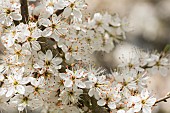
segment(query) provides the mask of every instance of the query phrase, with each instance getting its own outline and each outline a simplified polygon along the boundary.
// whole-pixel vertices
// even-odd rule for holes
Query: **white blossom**
[[[63,15],[67,17],[71,15],[72,15],[77,18],[79,19],[83,18],[82,17],[81,9],[82,11],[86,6],[85,1],[83,0],[68,0],[68,4],[66,8],[64,10]]]
[[[16,2],[12,3],[12,2],[9,1],[11,0],[2,0],[2,3],[0,3],[0,14],[1,12],[0,17],[0,23],[5,25],[7,26],[11,26],[9,25],[13,24],[13,20],[19,21],[23,18],[22,17],[20,13],[20,4]]]
[[[86,86],[84,82],[83,83],[83,79],[85,76],[84,71],[82,70],[77,70],[74,72],[70,70],[67,69],[66,72],[66,74],[62,73],[61,72],[60,76],[64,81],[65,79],[64,84],[64,86],[67,87],[72,87],[74,83],[77,87],[81,88],[85,88]]]
[[[109,110],[113,113],[134,113],[142,111],[144,113],[151,113],[156,101],[155,97],[151,96],[147,88],[147,81],[150,75],[155,75],[151,72],[158,72],[162,75],[166,76],[170,65],[169,64],[168,54],[164,52],[160,53],[150,53],[142,51],[137,57],[134,57],[133,52],[127,61],[122,59],[122,63],[115,67],[114,66],[114,71],[109,72],[102,68],[97,68],[97,66],[94,57],[95,52],[101,51],[109,54],[118,43],[126,39],[126,33],[131,30],[130,25],[127,18],[121,19],[118,14],[111,15],[108,13],[95,13],[93,17],[84,16],[82,12],[87,6],[85,0],[32,0],[28,2],[36,1],[36,4],[28,4],[28,8],[29,12],[28,17],[28,21],[25,23],[21,14],[21,5],[19,0],[0,0],[0,22],[1,35],[0,33],[1,42],[4,46],[3,54],[0,57],[0,104],[2,109],[9,109],[6,107],[17,107],[19,112],[21,112],[28,107],[32,110],[40,108],[42,113],[76,113],[91,112],[94,106],[96,109],[100,107],[105,110]],[[93,99],[95,99],[96,104],[94,105]]]
[[[42,51],[38,52],[38,57],[39,57],[33,66],[35,69],[41,69],[40,72],[41,74],[45,72],[47,70],[49,70],[53,72],[54,69],[58,70],[56,69],[61,69],[61,67],[60,63],[62,62],[62,58],[58,57],[54,57],[53,59],[53,55],[51,50],[47,50],[46,54],[45,55]]]

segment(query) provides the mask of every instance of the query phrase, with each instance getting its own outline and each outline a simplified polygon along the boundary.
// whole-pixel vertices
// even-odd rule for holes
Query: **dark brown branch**
[[[29,16],[28,9],[28,4],[27,0],[20,0],[21,6],[21,12],[22,18],[22,22],[26,24],[27,23],[28,23]]]
[[[62,12],[63,14],[63,12],[65,8],[61,10],[57,10],[56,13],[56,15],[59,16]]]
[[[167,102],[167,98],[168,100],[170,98],[170,94],[168,94],[168,95],[162,98],[157,100],[155,103],[155,105],[161,102]]]
[[[97,100],[93,97],[95,96],[91,97],[88,95],[88,91],[89,90],[85,89],[83,90],[84,94],[81,95],[81,98],[83,103],[87,108],[88,106],[88,111],[84,112],[87,113],[110,113],[107,111],[108,110],[103,107],[97,105]]]
[[[97,100],[93,97],[89,98],[91,99],[92,108],[91,106],[92,113],[109,113],[105,108],[98,105],[97,104]]]

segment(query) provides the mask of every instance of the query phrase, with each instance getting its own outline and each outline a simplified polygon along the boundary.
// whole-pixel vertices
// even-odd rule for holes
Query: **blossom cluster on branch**
[[[140,56],[130,60],[129,62],[122,62],[115,70],[110,73],[106,73],[105,69],[95,67],[94,63],[94,59],[92,55],[95,51],[101,51],[109,53],[114,48],[117,43],[126,39],[125,33],[129,31],[129,24],[126,18],[121,19],[117,14],[111,15],[107,13],[95,13],[93,17],[84,17],[82,11],[88,7],[84,0],[41,0],[35,5],[28,5],[28,13],[21,10],[23,7],[21,3],[22,0],[0,0],[1,41],[5,48],[2,56],[1,54],[0,77],[0,104],[2,108],[17,107],[20,112],[29,107],[32,111],[38,108],[42,108],[42,113],[68,113],[95,112],[98,110],[102,110],[99,112],[135,113],[142,110],[145,113],[151,113],[151,112],[156,100],[147,89],[147,84],[146,84],[148,77],[156,71],[158,71],[163,75],[165,75],[169,68],[169,63],[167,56],[164,52],[155,54],[142,52]]]

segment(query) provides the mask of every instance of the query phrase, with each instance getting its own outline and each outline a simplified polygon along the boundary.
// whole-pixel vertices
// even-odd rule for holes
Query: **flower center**
[[[30,37],[28,37],[27,40],[28,41],[30,42],[34,40],[34,38]]]
[[[27,103],[28,101],[28,97],[24,97],[22,100],[23,103]]]
[[[45,63],[48,67],[49,65],[50,67],[51,63],[50,61],[46,61]]]
[[[59,86],[64,86],[64,80],[61,80],[58,82]]]
[[[44,74],[45,79],[50,78],[52,74],[46,71]]]
[[[101,26],[103,23],[100,21],[96,21],[96,25],[99,26]]]
[[[160,62],[158,60],[155,65],[157,66],[161,66]]]
[[[39,92],[40,88],[38,87],[36,87],[34,88],[35,92]]]
[[[20,84],[16,81],[15,80],[13,84],[15,85],[17,85]]]
[[[143,99],[141,103],[144,104],[147,102],[144,100]]]
[[[69,47],[68,49],[68,53],[69,51],[70,53],[73,51],[72,47]]]
[[[74,81],[76,77],[74,76],[71,77],[73,81]]]
[[[15,54],[19,56],[21,55],[21,49],[20,51],[16,51]]]
[[[75,4],[73,2],[72,4],[71,2],[70,6],[73,10]]]
[[[128,66],[130,69],[134,66],[133,64],[129,63]]]
[[[48,6],[50,6],[54,7],[54,3],[53,2],[49,2]]]
[[[71,96],[75,94],[74,93],[73,91],[69,91],[69,95]]]
[[[10,9],[6,9],[6,14],[10,14],[11,12],[11,10]]]
[[[55,26],[57,25],[53,24],[50,26],[54,29],[57,27]]]
[[[89,45],[91,41],[91,40],[92,39],[88,38],[86,40]]]
[[[108,96],[106,99],[106,102],[109,102],[111,100]]]

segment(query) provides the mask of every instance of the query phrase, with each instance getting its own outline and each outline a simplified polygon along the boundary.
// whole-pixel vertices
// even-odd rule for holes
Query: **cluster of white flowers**
[[[124,62],[119,66],[117,70],[109,74],[101,69],[94,68],[93,63],[93,59],[91,55],[96,51],[100,51],[109,52],[113,49],[115,44],[125,39],[125,33],[129,31],[129,24],[126,18],[120,19],[117,14],[111,15],[107,13],[104,14],[96,13],[93,18],[83,16],[82,12],[87,6],[84,0],[40,0],[37,6],[33,5],[28,6],[29,15],[27,23],[22,22],[22,17],[20,9],[21,4],[19,0],[0,0],[0,23],[2,24],[1,41],[5,48],[4,54],[1,55],[0,76],[0,105],[2,104],[8,107],[17,107],[20,112],[29,107],[33,110],[38,108],[42,108],[42,113],[52,112],[57,113],[76,113],[93,111],[93,103],[105,110],[115,113],[134,113],[142,110],[145,113],[151,113],[151,109],[157,100],[154,97],[150,96],[146,86],[146,82],[148,78],[149,73],[158,70],[164,76],[169,67],[169,62],[165,55],[159,54],[158,55],[150,54],[141,55],[141,58],[132,59],[132,62]],[[96,100],[95,104],[91,101],[92,98]]]

